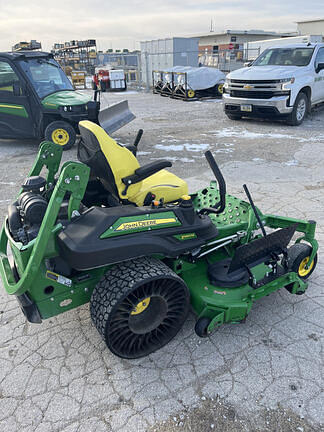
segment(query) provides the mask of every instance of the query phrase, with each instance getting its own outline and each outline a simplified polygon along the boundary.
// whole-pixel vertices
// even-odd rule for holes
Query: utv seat
[[[82,162],[88,165],[91,169],[91,175],[99,178],[104,187],[108,191],[120,201],[126,200],[139,206],[146,205],[150,203],[152,199],[158,200],[162,199],[166,202],[176,201],[184,195],[188,194],[188,187],[185,181],[163,168],[172,166],[172,163],[166,160],[158,160],[141,167],[138,161],[131,151],[126,148],[121,146],[113,139],[98,125],[90,121],[86,120],[79,123],[79,128],[82,139],[81,143],[79,144],[78,159]]]

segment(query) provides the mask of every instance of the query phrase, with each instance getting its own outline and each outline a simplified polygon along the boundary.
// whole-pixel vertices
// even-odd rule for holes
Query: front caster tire
[[[303,280],[307,280],[311,275],[315,269],[317,264],[317,255],[316,253],[314,260],[307,269],[306,266],[309,262],[309,260],[312,250],[310,246],[304,243],[298,243],[291,246],[288,250],[288,255],[286,265],[289,271],[297,273],[299,277]],[[295,284],[290,284],[285,287],[292,294],[293,286]],[[295,294],[300,295],[304,294],[304,291],[300,291]]]
[[[302,93],[299,93],[295,101],[294,105],[293,110],[287,119],[287,124],[293,126],[299,126],[304,120],[307,114],[308,108],[309,103],[307,95],[305,93],[301,92]]]
[[[63,121],[54,121],[47,126],[44,134],[45,140],[50,141],[63,147],[63,150],[67,150],[71,148],[75,144],[76,138],[76,132],[72,125],[67,122]]]
[[[116,355],[121,358],[132,359],[143,357],[159,349],[169,342],[180,330],[187,316],[189,309],[189,291],[183,280],[161,261],[151,258],[142,258],[117,264],[106,273],[95,287],[90,302],[90,312],[93,323],[106,342],[108,348]]]
[[[202,338],[206,338],[208,335],[208,327],[211,321],[211,319],[206,317],[202,317],[198,319],[195,326],[195,332],[197,335],[198,336]]]

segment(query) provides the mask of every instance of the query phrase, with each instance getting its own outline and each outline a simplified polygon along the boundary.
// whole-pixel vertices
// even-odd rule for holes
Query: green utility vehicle
[[[190,304],[197,317],[195,329],[198,336],[205,337],[218,327],[226,323],[239,323],[245,319],[255,301],[284,287],[292,294],[303,295],[308,287],[307,280],[314,270],[317,262],[318,243],[315,239],[315,222],[261,213],[255,206],[245,184],[248,201],[244,201],[227,193],[224,179],[211,153],[205,154],[216,179],[203,189],[189,195],[186,182],[164,169],[171,166],[170,162],[161,159],[140,167],[136,157],[136,146],[129,148],[121,147],[97,125],[89,121],[82,121],[79,126],[82,138],[78,151],[79,162],[66,162],[60,167],[62,147],[50,142],[43,142],[36,160],[15,202],[9,207],[0,238],[0,272],[5,290],[11,295],[15,295],[28,321],[36,323],[77,307],[90,301],[90,312],[93,322],[110,350],[119,357],[131,359],[147,355],[169,342],[178,332],[186,319]],[[39,176],[44,167],[47,178]]]
[[[110,134],[134,119],[135,117],[130,111],[126,100],[100,111],[100,94],[97,90],[93,101],[91,95],[79,91],[75,91],[70,81],[54,58],[52,54],[43,52],[22,51],[9,53],[0,53],[0,138],[28,138],[45,139],[60,145],[65,149],[71,148],[76,140],[76,136],[79,132],[78,125],[79,121],[87,119],[99,124]]]

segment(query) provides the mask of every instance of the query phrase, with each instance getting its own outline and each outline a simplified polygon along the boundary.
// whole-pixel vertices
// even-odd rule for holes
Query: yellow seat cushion
[[[163,198],[165,202],[169,202],[177,200],[183,195],[188,195],[188,187],[186,182],[172,173],[166,170],[162,170],[141,181],[141,189],[134,195],[128,195],[129,201],[133,202],[139,206],[142,205],[147,194],[150,192],[155,195],[156,200]]]
[[[155,195],[157,200],[163,198],[166,203],[180,199],[182,195],[188,194],[188,188],[186,182],[175,175],[166,170],[162,170],[139,182],[132,184],[128,187],[125,196],[123,193],[125,189],[125,185],[122,181],[123,178],[133,175],[140,165],[137,159],[130,150],[120,145],[112,138],[98,125],[88,120],[83,120],[79,124],[81,135],[84,141],[91,140],[92,144],[99,147],[109,166],[113,176],[118,194],[120,199],[129,201],[139,206],[143,205],[146,195],[150,192]],[[107,178],[103,180],[110,181]]]

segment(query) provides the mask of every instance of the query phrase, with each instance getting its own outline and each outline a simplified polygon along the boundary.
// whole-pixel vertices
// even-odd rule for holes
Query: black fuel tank
[[[136,207],[130,205],[108,208],[92,207],[79,217],[70,222],[58,235],[58,245],[62,256],[73,269],[84,270],[107,265],[139,257],[157,254],[173,258],[203,245],[208,241],[217,237],[218,233],[217,229],[208,216],[199,216],[196,212],[192,211],[192,217],[188,217],[188,209],[184,209],[179,206],[170,206],[154,209],[147,207]],[[151,221],[165,216],[166,220],[170,220],[170,212],[174,214],[173,218],[177,221],[174,225],[166,223],[163,228],[163,223],[146,225],[147,217]]]

